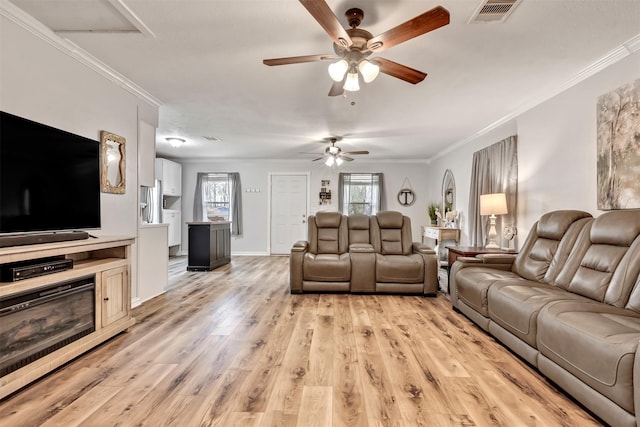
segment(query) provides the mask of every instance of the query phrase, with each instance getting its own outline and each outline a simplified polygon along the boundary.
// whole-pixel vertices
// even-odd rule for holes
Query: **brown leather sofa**
[[[577,211],[557,211],[546,214],[534,225],[518,255],[480,255],[475,258],[458,258],[450,270],[451,297],[453,306],[539,370],[607,423],[614,426],[640,426],[640,420],[640,296],[640,210],[609,211],[594,219],[588,213]]]
[[[399,212],[385,211],[373,216],[356,215],[346,216],[336,212],[320,212],[308,218],[308,241],[299,241],[292,248],[290,258],[290,289],[292,293],[328,291],[333,292],[419,294],[432,296],[436,296],[438,280],[437,273],[438,264],[435,252],[424,244],[411,242],[411,220]]]

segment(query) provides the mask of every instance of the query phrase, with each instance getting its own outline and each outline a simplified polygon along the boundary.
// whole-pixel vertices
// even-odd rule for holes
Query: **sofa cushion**
[[[303,280],[328,282],[343,281],[349,281],[351,277],[351,267],[350,258],[348,253],[342,254],[318,254],[306,253],[303,262]]]
[[[487,302],[487,291],[493,284],[499,281],[509,279],[516,280],[520,277],[513,272],[483,267],[469,267],[462,270],[460,270],[456,276],[457,290],[458,299],[475,310],[484,317],[489,317]]]
[[[488,304],[488,311],[490,319],[532,347],[536,348],[537,320],[538,314],[543,307],[553,301],[570,300],[586,300],[585,298],[556,287],[520,278],[514,280],[502,281],[490,287],[487,294]]]
[[[403,215],[401,212],[393,211],[382,211],[377,213],[376,217],[380,228],[389,228],[400,229],[403,224]]]
[[[386,255],[376,254],[376,282],[395,283],[415,283],[422,282],[424,278],[424,261],[421,255]]]
[[[575,302],[564,301],[550,304],[541,311],[538,317],[538,348],[540,353],[573,375],[629,412],[634,413],[633,367],[635,355],[640,337],[640,315],[631,311],[591,301]]]
[[[370,237],[369,233],[370,225],[370,221],[369,216],[363,215],[349,215],[348,218],[349,245],[361,243],[370,243]]]
[[[338,212],[326,212],[322,211],[316,213],[315,217],[316,223],[317,228],[332,228],[337,229],[340,225],[342,218],[342,214]]]
[[[591,214],[581,211],[563,210],[548,213],[542,216],[532,228],[513,265],[514,272],[527,279],[553,284],[555,278],[564,264],[574,243],[583,227],[591,220]]]

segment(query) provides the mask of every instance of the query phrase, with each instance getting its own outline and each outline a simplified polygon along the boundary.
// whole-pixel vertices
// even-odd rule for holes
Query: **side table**
[[[433,226],[422,226],[422,235],[423,239],[426,237],[435,240],[435,244],[434,249],[438,257],[439,262],[444,257],[440,249],[444,241],[453,241],[457,244],[460,238],[460,229],[456,228],[449,228]]]
[[[512,249],[488,249],[484,247],[454,246],[445,246],[448,250],[447,281],[447,293],[449,293],[450,277],[450,268],[458,257],[474,257],[480,254],[517,254],[518,252]]]

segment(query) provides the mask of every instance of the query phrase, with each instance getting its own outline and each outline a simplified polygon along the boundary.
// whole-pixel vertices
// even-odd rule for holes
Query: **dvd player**
[[[3,282],[11,282],[39,276],[67,270],[73,268],[73,260],[62,257],[54,257],[52,258],[43,258],[20,262],[6,264],[0,265],[0,280]]]

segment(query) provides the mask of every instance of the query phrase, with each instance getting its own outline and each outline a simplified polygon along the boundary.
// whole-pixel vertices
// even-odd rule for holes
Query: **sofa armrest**
[[[305,252],[307,251],[309,246],[309,242],[307,241],[297,241],[293,246],[291,250],[293,252]]]
[[[374,251],[373,245],[366,243],[356,243],[349,245],[349,252],[352,253],[373,253]]]
[[[480,254],[476,257],[481,260],[484,264],[507,264],[511,265],[515,262],[516,256],[515,254]]]
[[[373,246],[367,243],[354,243],[349,246],[349,251],[351,266],[351,274],[350,291],[356,293],[375,293],[375,273],[376,255]]]
[[[429,254],[434,254],[436,253],[434,249],[423,243],[417,242],[413,242],[412,245],[412,253]]]
[[[305,253],[307,253],[309,245],[308,241],[298,241],[292,247],[290,255],[290,293],[302,293],[303,271],[303,261]]]

